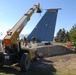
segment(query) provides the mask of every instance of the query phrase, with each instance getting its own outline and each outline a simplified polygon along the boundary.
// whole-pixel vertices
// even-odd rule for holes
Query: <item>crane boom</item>
[[[19,37],[19,35],[22,30],[27,23],[30,19],[30,18],[36,9],[37,9],[37,12],[40,13],[41,12],[40,8],[40,4],[39,3],[35,5],[34,4],[33,8],[32,8],[25,14],[23,16],[16,24],[11,30],[7,31],[7,34],[4,38],[5,47],[6,46],[10,46],[14,44],[16,44],[17,40]]]

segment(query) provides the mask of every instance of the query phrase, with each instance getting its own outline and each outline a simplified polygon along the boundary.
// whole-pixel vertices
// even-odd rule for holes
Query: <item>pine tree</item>
[[[76,24],[73,24],[75,25],[71,28],[70,33],[70,38],[72,42],[76,42]]]

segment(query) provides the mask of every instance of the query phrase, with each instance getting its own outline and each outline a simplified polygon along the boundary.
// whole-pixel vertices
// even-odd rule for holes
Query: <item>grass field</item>
[[[59,45],[66,46],[66,43],[58,42],[53,42],[53,45]]]

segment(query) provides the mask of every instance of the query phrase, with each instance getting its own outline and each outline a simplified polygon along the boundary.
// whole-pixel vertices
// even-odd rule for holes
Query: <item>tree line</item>
[[[56,38],[55,36],[55,41],[58,42],[68,42],[66,41],[76,42],[76,25],[75,23],[69,31],[67,31],[63,28],[58,30],[60,31],[57,32]]]

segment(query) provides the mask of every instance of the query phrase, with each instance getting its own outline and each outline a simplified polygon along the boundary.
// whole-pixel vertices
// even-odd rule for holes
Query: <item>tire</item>
[[[4,67],[3,66],[3,60],[4,60],[3,56],[3,52],[0,52],[0,68]]]
[[[20,63],[21,72],[22,71],[28,71],[30,68],[31,60],[30,59],[30,55],[28,53],[24,53],[21,58]]]
[[[0,68],[4,67],[3,66],[3,62],[0,63]]]
[[[35,58],[33,60],[34,62],[37,61],[38,55],[36,51],[35,54]]]

